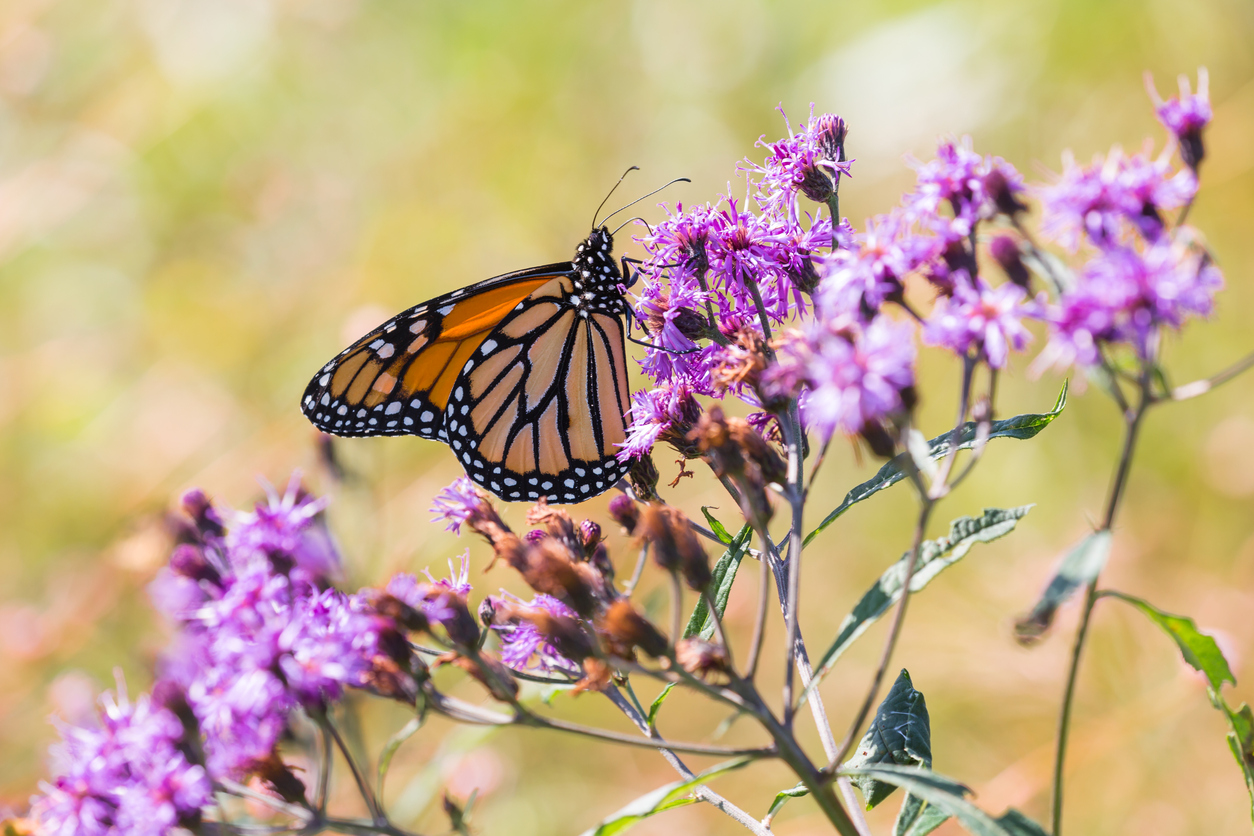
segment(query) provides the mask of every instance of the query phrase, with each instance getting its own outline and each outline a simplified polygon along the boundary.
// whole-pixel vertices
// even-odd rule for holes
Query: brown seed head
[[[729,674],[729,669],[726,651],[723,646],[698,637],[691,637],[678,642],[676,646],[676,660],[688,672],[705,679],[714,674]]]
[[[610,605],[597,620],[596,627],[603,639],[608,653],[623,659],[634,660],[634,649],[638,648],[651,657],[664,656],[669,646],[667,639],[626,599],[619,599]]]
[[[644,508],[638,528],[641,537],[651,543],[654,560],[662,568],[672,572],[679,571],[692,589],[702,592],[709,583],[711,578],[708,558],[686,516],[676,509],[666,506],[651,504]]]

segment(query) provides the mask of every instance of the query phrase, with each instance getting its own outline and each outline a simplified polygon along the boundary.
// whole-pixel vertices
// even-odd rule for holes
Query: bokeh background
[[[427,522],[431,497],[460,472],[442,445],[414,440],[367,440],[338,445],[348,480],[330,480],[296,404],[307,379],[327,357],[393,311],[485,276],[567,257],[609,186],[630,163],[642,166],[620,193],[625,199],[681,175],[693,179],[664,196],[695,203],[723,192],[758,137],[783,134],[778,104],[799,121],[812,103],[848,119],[855,174],[841,195],[853,223],[888,209],[913,180],[903,155],[927,159],[939,134],[964,134],[1041,180],[1069,147],[1078,157],[1162,137],[1141,84],[1148,68],[1166,94],[1178,73],[1209,67],[1215,113],[1194,221],[1205,231],[1229,281],[1214,318],[1169,343],[1168,364],[1178,382],[1214,372],[1254,347],[1249,321],[1254,305],[1254,6],[1243,0],[954,0],[942,3],[635,0],[620,3],[393,0],[8,0],[0,5],[0,751],[0,804],[20,812],[44,771],[50,714],[79,719],[119,667],[138,691],[167,635],[143,591],[168,549],[162,517],[192,485],[239,509],[259,497],[258,475],[281,486],[296,467],[335,500],[330,516],[357,585],[399,569],[440,568],[469,544],[478,591],[518,587],[502,568],[485,577],[486,551]],[[914,601],[897,657],[929,699],[936,769],[968,782],[991,811],[1013,804],[1044,820],[1054,725],[1075,611],[1036,649],[1015,646],[1010,625],[1031,603],[1060,555],[1099,515],[1121,428],[1112,406],[1092,388],[1034,443],[998,442],[973,477],[939,511],[937,524],[988,505],[1038,504],[1013,536],[974,552]],[[1164,636],[1129,610],[1101,606],[1080,681],[1067,810],[1073,832],[1151,836],[1248,833],[1250,809],[1218,715]],[[1200,399],[1158,410],[1146,426],[1106,580],[1216,632],[1242,682],[1229,699],[1254,698],[1254,376]],[[433,792],[481,790],[475,821],[483,833],[575,833],[672,776],[659,756],[528,731],[467,732],[433,721],[398,754],[388,792],[401,824],[443,830]],[[807,551],[803,630],[820,647],[861,592],[907,545],[913,500],[901,487],[857,508]],[[842,661],[823,691],[841,730],[867,684],[883,633],[882,624]],[[924,356],[923,425],[938,434],[953,411],[957,370],[945,357]],[[810,511],[814,521],[876,465],[837,444]],[[1001,414],[1049,408],[1061,378],[1029,379],[1025,357],[1001,388]],[[773,765],[731,775],[718,786],[759,815],[789,778]],[[662,729],[677,738],[709,735],[726,718],[705,704],[672,697]],[[726,833],[738,828],[709,809],[691,807],[641,825],[638,833]],[[559,711],[587,722],[624,725],[596,696],[556,698]],[[366,710],[359,731],[369,750],[405,721],[399,711]],[[824,833],[815,808],[800,799],[779,817],[780,834]],[[674,496],[689,511],[730,504],[700,475]],[[756,571],[746,572],[731,608],[733,629],[744,645]],[[871,817],[882,833],[891,821],[893,801]],[[616,536],[611,551],[624,567],[632,549]],[[604,519],[605,496],[577,510]],[[742,722],[724,740],[756,739]]]

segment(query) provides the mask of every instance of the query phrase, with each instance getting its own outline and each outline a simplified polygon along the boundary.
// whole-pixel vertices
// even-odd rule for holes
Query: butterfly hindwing
[[[445,441],[444,416],[450,393],[466,362],[508,313],[539,288],[569,274],[572,265],[568,262],[544,266],[496,277],[433,299],[402,312],[365,335],[323,367],[309,384],[302,400],[302,412],[322,431],[343,436],[412,435]]]
[[[451,392],[446,419],[448,442],[471,477],[506,500],[534,500],[543,496],[555,502],[578,502],[605,491],[627,471],[615,456],[626,434],[625,415],[628,403],[624,333],[619,315],[570,303],[577,289],[568,277],[540,288],[501,321],[500,325],[469,359]]]

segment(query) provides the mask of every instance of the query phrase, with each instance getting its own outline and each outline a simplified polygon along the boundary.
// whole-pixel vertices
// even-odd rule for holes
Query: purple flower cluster
[[[1022,351],[1031,337],[1021,321],[1026,309],[1024,305],[1026,294],[1023,288],[1009,282],[992,289],[981,279],[971,280],[964,274],[954,282],[951,295],[939,297],[923,328],[924,343],[950,349],[959,355],[970,356],[973,350],[994,369],[1005,368],[1011,350]]]
[[[573,676],[579,676],[581,669],[577,663],[563,655],[529,620],[516,618],[505,622],[492,625],[500,638],[501,648],[500,653],[502,662],[511,669],[522,672],[536,672],[544,674],[564,673]],[[578,618],[577,613],[563,602],[549,595],[537,594],[528,602],[504,591],[501,598],[491,600],[498,609],[502,603],[517,610],[537,610],[552,616],[563,618]]]
[[[484,500],[483,493],[467,475],[458,478],[438,494],[430,511],[436,515],[431,522],[447,521],[446,530],[460,535],[460,527],[474,516]]]
[[[798,195],[804,195],[812,201],[823,203],[838,190],[840,176],[851,176],[851,161],[844,160],[844,146],[848,127],[842,118],[832,114],[815,115],[812,103],[810,120],[795,134],[783,111],[789,136],[774,142],[766,142],[763,136],[757,144],[769,151],[761,165],[750,161],[745,170],[758,174],[757,188],[759,204],[769,213],[783,215],[796,222],[798,215]]]
[[[379,650],[381,633],[391,628],[391,622],[374,613],[366,601],[325,586],[330,577],[339,572],[339,559],[319,514],[325,503],[302,494],[294,481],[282,498],[272,495],[252,512],[236,514],[225,531],[198,526],[192,542],[181,545],[151,587],[153,600],[180,628],[173,648],[162,661],[162,681],[183,694],[202,732],[209,773],[240,779],[269,758],[297,708],[320,709],[340,697],[343,687],[364,685]]]
[[[1061,289],[1057,302],[1042,312],[1050,327],[1050,339],[1036,366],[1096,365],[1103,362],[1102,345],[1129,345],[1142,359],[1153,359],[1158,333],[1164,327],[1179,329],[1190,317],[1210,314],[1215,293],[1223,286],[1222,276],[1191,230],[1179,223],[1170,229],[1164,213],[1191,203],[1197,191],[1196,166],[1202,155],[1201,130],[1211,117],[1205,73],[1201,71],[1197,96],[1189,93],[1187,80],[1181,80],[1181,97],[1163,103],[1150,85],[1160,119],[1176,137],[1186,167],[1173,168],[1170,147],[1153,159],[1148,150],[1128,156],[1116,148],[1105,158],[1098,156],[1090,166],[1081,166],[1065,157],[1063,173],[1055,183],[1038,189],[1043,206],[1043,234],[1075,253],[1083,243],[1096,250],[1072,282]]]
[[[57,723],[63,742],[51,748],[55,774],[51,783],[40,784],[43,794],[32,799],[31,817],[39,834],[46,836],[104,836],[108,834],[138,834],[160,836],[199,822],[201,810],[213,801],[213,788],[203,766],[190,762],[184,748],[185,728],[173,712],[155,705],[146,694],[131,704],[119,676],[117,697],[102,695],[100,725],[93,728]]]
[[[633,395],[631,408],[629,409],[630,425],[627,437],[617,457],[624,461],[645,456],[662,437],[671,432],[686,432],[695,422],[700,413],[700,407],[696,402],[687,384],[681,381],[675,384],[665,384],[652,390],[643,390]]]
[[[852,435],[874,430],[881,420],[908,405],[908,393],[914,384],[914,359],[913,326],[907,322],[895,322],[886,316],[880,316],[865,325],[851,318],[819,317],[800,336],[781,345],[778,364],[770,371],[770,384],[784,396],[799,393],[803,423],[826,439],[838,430]]]

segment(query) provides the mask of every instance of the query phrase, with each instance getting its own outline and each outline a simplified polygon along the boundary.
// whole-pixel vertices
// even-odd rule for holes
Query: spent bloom
[[[32,818],[39,833],[48,836],[103,836],[107,834],[166,834],[199,822],[201,810],[213,801],[213,789],[204,767],[189,761],[183,746],[184,726],[172,712],[154,704],[147,694],[130,703],[119,675],[117,696],[102,695],[99,727],[86,727],[57,723],[63,741],[51,748],[54,770],[53,780],[40,786],[43,794],[32,799]]]
[[[993,369],[1006,368],[1010,351],[1022,351],[1031,337],[1021,321],[1027,310],[1024,304],[1026,294],[1023,288],[1009,282],[993,289],[979,278],[972,280],[964,273],[955,274],[952,295],[939,297],[923,328],[923,339],[925,343],[946,348],[965,357],[974,347]]]

